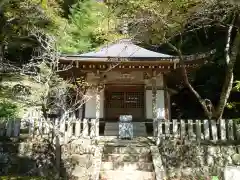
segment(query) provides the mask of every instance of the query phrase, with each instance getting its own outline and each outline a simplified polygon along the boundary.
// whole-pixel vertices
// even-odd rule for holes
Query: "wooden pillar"
[[[168,110],[168,119],[171,119],[171,98],[170,93],[171,92],[167,91],[167,96]]]
[[[102,83],[101,85],[100,83],[97,88],[96,101],[96,118],[94,126],[95,133],[95,137],[98,137],[99,135],[99,128],[100,114],[100,110],[101,106],[100,108],[101,102],[100,100],[101,96],[100,98],[100,93],[103,87]]]
[[[96,119],[98,119],[99,121],[100,115],[100,89],[98,86],[97,90],[96,99]]]
[[[166,81],[166,77],[167,76],[163,75],[163,80],[164,96],[164,102],[165,114],[165,118],[166,120],[170,120],[170,110],[171,106],[170,97],[167,87]]]
[[[158,128],[157,124],[158,126],[157,119],[157,103],[156,99],[157,93],[156,80],[156,76],[155,72],[153,72],[152,83],[152,109],[153,125],[153,132],[154,130],[153,134],[155,138],[157,135],[158,129],[157,126]]]

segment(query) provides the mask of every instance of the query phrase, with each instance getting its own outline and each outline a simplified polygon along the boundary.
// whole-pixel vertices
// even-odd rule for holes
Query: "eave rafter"
[[[98,72],[97,71],[101,72],[113,70],[116,71],[150,71],[155,70],[158,72],[170,72],[174,70],[178,69],[182,67],[178,62],[155,61],[145,62],[147,61],[142,62],[138,61],[139,62],[133,61],[113,62],[107,61],[103,62],[81,61],[82,62],[71,60],[72,61],[66,60],[60,62],[60,64],[63,68],[71,66],[82,71]],[[184,66],[188,69],[192,69],[200,67],[203,64],[207,63],[207,61],[202,60],[199,60],[195,61],[187,61]]]

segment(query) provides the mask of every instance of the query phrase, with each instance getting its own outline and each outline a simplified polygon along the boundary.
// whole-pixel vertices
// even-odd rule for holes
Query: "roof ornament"
[[[123,21],[121,31],[123,35],[128,35],[128,17],[125,13],[123,16]]]

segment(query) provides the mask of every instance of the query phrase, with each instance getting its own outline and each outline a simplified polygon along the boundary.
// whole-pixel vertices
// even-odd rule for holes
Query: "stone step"
[[[146,130],[144,129],[133,129],[133,132],[146,132]],[[110,131],[120,132],[119,131],[119,129],[112,129],[108,128],[110,129],[105,129],[105,132]]]
[[[144,127],[133,127],[133,131],[146,130],[146,128]],[[119,127],[105,127],[105,130],[119,130]]]
[[[117,127],[108,127],[104,129],[106,131],[110,130],[111,131],[119,131],[119,128]],[[131,130],[136,131],[146,131],[146,128],[144,127],[136,127],[138,128],[134,128]]]
[[[146,130],[146,128],[144,127],[133,127],[134,132],[135,131],[142,130]],[[105,127],[105,130],[119,130],[119,127]]]
[[[105,126],[105,128],[119,128],[119,123],[106,123]],[[133,128],[146,128],[146,125],[143,123],[130,123],[133,124]]]
[[[104,134],[106,136],[118,136],[119,134],[120,133],[116,130],[114,130],[108,131],[110,130],[106,131],[105,129]],[[136,132],[133,131],[133,136],[147,136],[147,135],[146,131]]]
[[[134,125],[145,125],[145,123],[143,122],[128,122]],[[117,125],[121,122],[112,122],[114,123],[110,122],[106,122],[105,125]]]
[[[114,134],[119,133],[119,129],[106,129],[105,128],[104,133],[116,133]],[[146,133],[146,130],[144,129],[136,129],[138,130],[133,130],[133,133],[137,134],[142,133]]]
[[[103,154],[102,161],[103,162],[152,162],[152,159],[150,154],[148,153],[143,153],[139,154]]]
[[[112,131],[119,132],[119,128],[117,127],[109,127],[104,129],[105,132],[110,131]],[[134,128],[132,129],[134,133],[135,132],[146,132],[146,128],[144,127],[140,127],[138,128]]]
[[[118,141],[121,142],[123,144],[127,145],[129,143],[131,146],[119,146],[119,143],[115,142],[114,141],[115,145],[107,146],[104,147],[104,153],[107,154],[107,153],[112,154],[128,154],[145,153],[149,153],[151,152],[149,147],[142,147],[142,145],[140,146],[135,145],[131,144],[130,143],[132,142],[127,140],[126,141],[120,140],[122,141]]]
[[[108,127],[103,130],[107,131],[119,131],[119,128],[117,127]],[[141,131],[145,131],[146,133],[146,128],[144,127],[139,127],[137,128],[133,128],[132,130],[136,132]]]
[[[133,138],[138,137],[148,137],[148,135],[146,134],[140,133],[142,134],[133,134]],[[120,134],[115,134],[107,133],[103,135],[106,136],[111,136],[109,137],[114,136],[116,136],[114,137],[119,136],[119,135]],[[121,137],[119,137],[119,138],[120,138]]]
[[[146,127],[144,126],[133,126],[133,130],[144,129],[145,131]],[[105,130],[108,129],[119,129],[119,126],[105,126]]]
[[[105,131],[103,132],[119,132],[119,129],[117,128],[113,129],[115,128],[108,128],[103,130]],[[140,128],[136,129],[131,130],[136,133],[141,132],[146,132],[146,129],[143,129]]]
[[[100,173],[100,180],[155,180],[155,173],[151,172],[139,171],[103,171],[101,172]]]
[[[134,170],[132,171],[138,170],[152,172],[153,170],[153,164],[151,163],[135,162],[102,162],[101,166],[101,170]]]

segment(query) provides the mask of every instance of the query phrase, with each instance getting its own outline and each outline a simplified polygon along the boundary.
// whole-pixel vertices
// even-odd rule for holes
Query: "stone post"
[[[225,119],[220,119],[220,130],[221,134],[220,132],[221,140],[225,141],[226,139],[226,128]]]
[[[12,120],[8,118],[7,125],[6,135],[7,137],[11,137],[12,133],[13,121]]]
[[[196,126],[195,125],[196,129],[196,137],[197,141],[200,141],[202,137],[201,134],[201,120],[196,120],[195,124]]]
[[[15,119],[14,124],[14,133],[13,131],[14,137],[19,137],[20,132],[20,128],[21,120],[19,119]]]
[[[81,120],[79,117],[77,120],[76,118],[75,131],[75,135],[76,137],[80,137],[81,133]]]
[[[88,130],[88,119],[84,118],[83,121],[83,130],[82,131],[83,137],[87,137],[89,135]]]
[[[185,125],[186,125],[184,119],[181,119],[180,122],[180,129],[181,127],[180,135],[181,139],[184,139],[185,138],[185,134],[186,130]]]
[[[209,126],[209,120],[205,119],[204,122],[204,139],[206,140],[210,140],[210,132],[209,129],[210,131]]]
[[[90,138],[95,138],[96,136],[96,119],[91,119],[90,126],[91,124],[90,129]]]
[[[195,135],[193,131],[193,120],[189,119],[191,120],[188,120],[188,135],[190,140],[193,140],[195,137]]]
[[[234,132],[233,127],[233,121],[234,120],[230,119],[228,121],[228,139],[230,140],[234,140],[234,133],[233,130]]]
[[[173,127],[173,133],[174,137],[177,137],[178,135],[178,120],[177,119],[173,119],[172,121]]]
[[[212,134],[213,141],[217,141],[218,139],[217,126],[216,121],[215,120],[211,120],[211,124]]]

